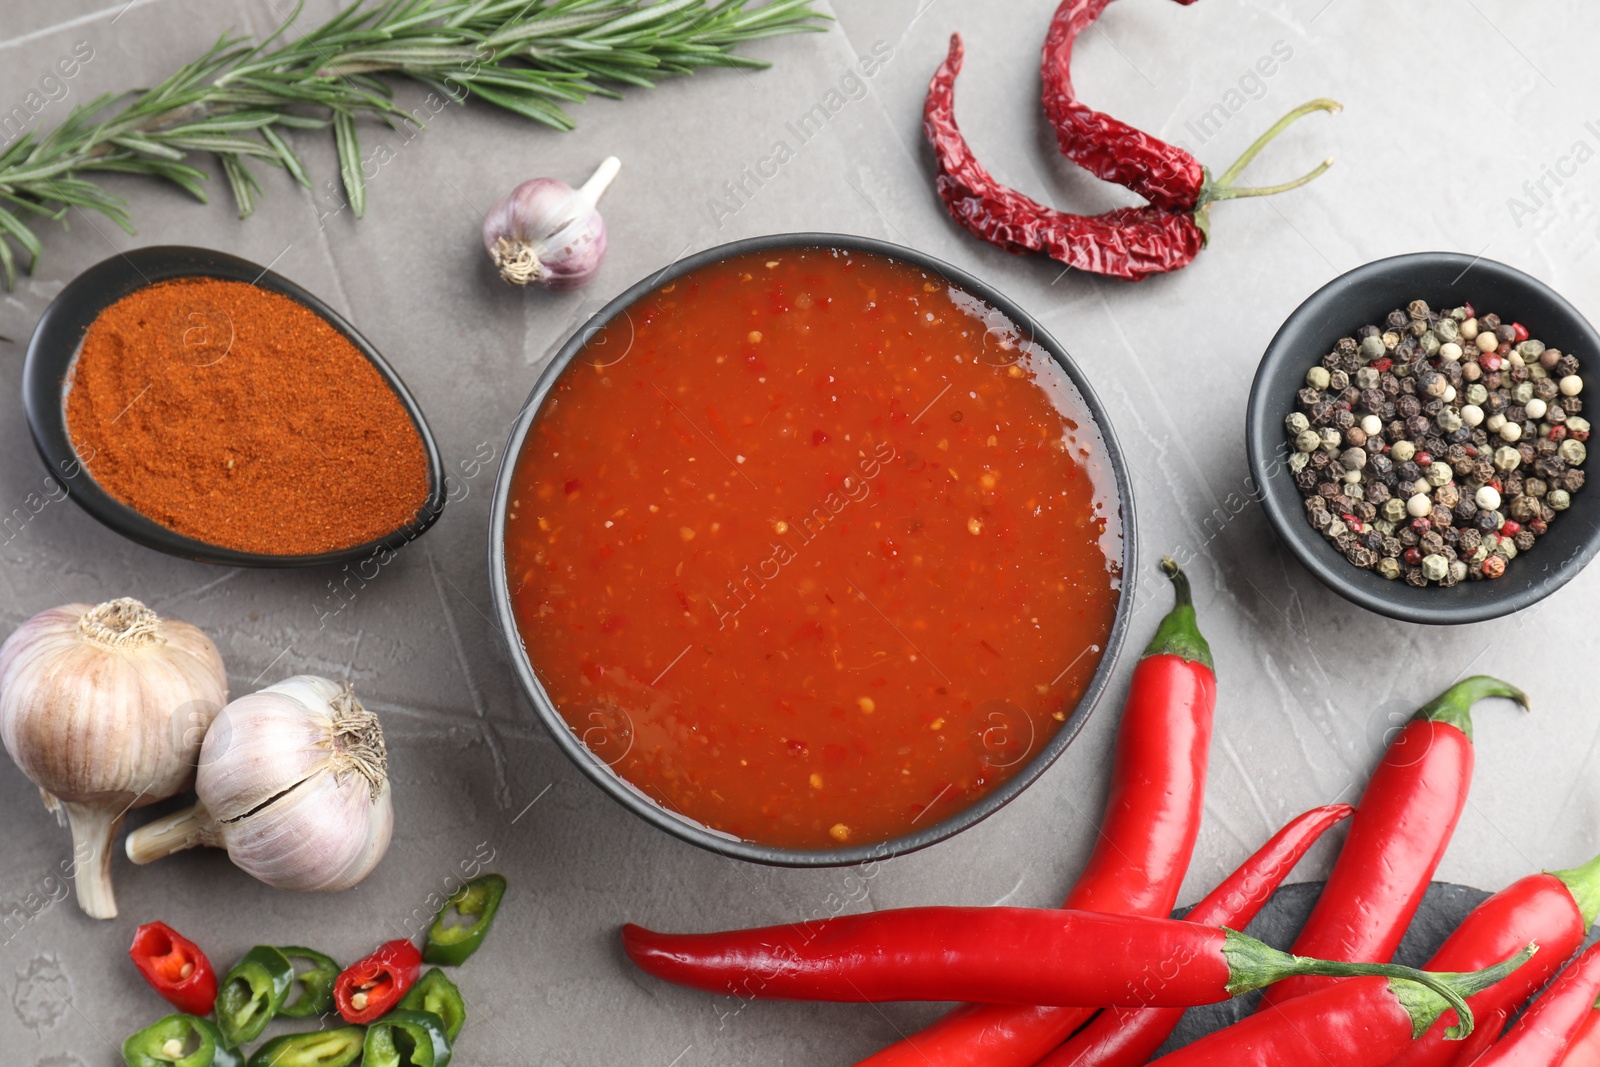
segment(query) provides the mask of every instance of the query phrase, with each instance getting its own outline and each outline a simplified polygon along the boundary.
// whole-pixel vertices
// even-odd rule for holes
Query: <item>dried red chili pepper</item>
[[[1198,629],[1187,576],[1169,558],[1161,565],[1173,583],[1177,603],[1161,622],[1134,671],[1118,734],[1110,791],[1093,853],[1065,900],[1064,907],[1107,913],[1164,916],[1172,911],[1194,848],[1203,801],[1216,695],[1216,680],[1209,647]],[[967,1004],[948,1013],[933,1024],[861,1061],[861,1067],[1030,1067],[1091,1018],[1099,1006],[1073,1007]]]
[[[1491,696],[1512,698],[1526,708],[1528,699],[1518,688],[1488,676],[1473,676],[1455,684],[1420,709],[1391,743],[1362,796],[1347,839],[1312,912],[1294,943],[1294,953],[1343,960],[1392,958],[1440,862],[1465,805],[1475,760],[1471,738],[1471,705]],[[1313,979],[1293,979],[1263,996],[1263,1009],[1326,984]]]
[[[1600,988],[1600,944],[1583,952],[1554,980],[1502,1039],[1473,1063],[1473,1067],[1548,1067],[1559,1062],[1593,1010]]]
[[[416,982],[423,963],[421,953],[410,940],[398,939],[384,944],[370,955],[350,965],[339,975],[334,988],[335,1005],[341,1017],[348,1023],[365,1024],[380,1018],[399,1002]]]
[[[1203,246],[1204,234],[1193,214],[1154,207],[1122,208],[1095,216],[1061,213],[997,182],[976,159],[954,119],[953,86],[962,64],[963,48],[959,34],[953,34],[947,59],[934,74],[925,103],[924,129],[938,162],[937,191],[953,218],[976,236],[1014,253],[1040,252],[1078,269],[1134,281],[1187,266]]]
[[[1043,105],[1064,155],[1100,178],[1120,184],[1146,198],[1154,207],[1195,212],[1203,233],[1206,229],[1206,205],[1221,200],[1273,194],[1302,186],[1326,171],[1332,162],[1331,158],[1297,180],[1269,187],[1236,187],[1232,183],[1255,156],[1292,122],[1315,111],[1339,111],[1342,105],[1327,99],[1314,100],[1290,112],[1263,135],[1221,176],[1213,180],[1207,170],[1188,152],[1085,105],[1077,97],[1071,80],[1070,65],[1074,40],[1095,21],[1112,0],[1063,0],[1053,17],[1042,52],[1041,68]]]
[[[1310,810],[1289,823],[1187,914],[1186,921],[1241,930],[1253,919],[1291,870],[1326,830],[1355,812],[1350,805],[1336,804]],[[1148,1062],[1182,1019],[1183,1008],[1148,1008],[1108,1008],[1040,1063],[1038,1067],[1136,1067]]]
[[[218,982],[213,966],[203,952],[193,943],[162,922],[151,922],[138,927],[129,952],[132,961],[145,979],[166,1001],[184,1013],[203,1017],[211,1012],[218,993]]]
[[[1070,72],[1073,43],[1099,16],[1112,0],[1063,0],[1053,17],[1042,51],[1042,95],[1045,112],[1054,129],[1062,153],[1097,177],[1125,186],[1159,207],[1186,210],[1194,208],[1205,179],[1202,165],[1188,152],[1084,105],[1076,96]],[[1195,0],[1177,0],[1187,5]]]

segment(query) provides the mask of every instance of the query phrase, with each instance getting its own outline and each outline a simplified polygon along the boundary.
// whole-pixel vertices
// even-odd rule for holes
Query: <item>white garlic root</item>
[[[73,864],[79,906],[93,918],[113,918],[117,913],[110,876],[112,842],[128,810],[173,796],[189,787],[205,730],[226,700],[226,679],[220,656],[211,641],[194,626],[160,617],[136,599],[122,598],[95,605],[71,604],[41,612],[23,624],[0,647],[0,740],[23,773],[39,787],[46,806],[70,825],[74,840]]]
[[[377,716],[360,705],[349,686],[312,676],[298,676],[232,702],[217,716],[202,749],[196,783],[197,805],[134,831],[126,840],[127,857],[140,864],[198,845],[224,847],[235,864],[264,883],[290,891],[338,891],[352,887],[370,873],[387,849],[393,824],[384,740]]]

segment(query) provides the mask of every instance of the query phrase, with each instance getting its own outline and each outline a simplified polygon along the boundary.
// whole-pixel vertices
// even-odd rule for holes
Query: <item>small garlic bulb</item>
[[[621,167],[617,157],[607,157],[582,188],[575,190],[560,180],[544,178],[525,181],[488,211],[483,226],[483,242],[505,282],[520,285],[536,283],[552,289],[570,289],[585,285],[598,270],[607,249],[607,231],[596,204]]]
[[[74,837],[77,896],[82,911],[97,919],[117,916],[110,875],[111,843],[128,810],[165,799],[189,788],[205,731],[228,698],[225,671],[217,648],[198,628],[175,620],[164,620],[136,599],[122,598],[97,605],[71,604],[41,612],[18,628],[0,647],[0,739],[16,764],[39,787],[47,807],[69,823]]]
[[[269,886],[292,891],[339,891],[356,885],[378,864],[389,844],[393,823],[385,744],[377,716],[360,705],[349,685],[314,676],[297,676],[230,702],[218,715],[204,738],[195,785],[199,802],[187,810],[139,828],[127,837],[128,858],[141,864],[199,844],[225,848],[234,864]]]

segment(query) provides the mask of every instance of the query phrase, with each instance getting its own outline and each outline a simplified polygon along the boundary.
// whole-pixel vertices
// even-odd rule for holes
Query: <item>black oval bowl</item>
[[[1532,336],[1581,359],[1586,398],[1595,396],[1596,370],[1600,365],[1600,333],[1567,301],[1541,281],[1504,264],[1458,253],[1432,252],[1397,256],[1362,265],[1324,285],[1290,315],[1267,348],[1251,388],[1245,436],[1250,467],[1270,521],[1296,557],[1330,589],[1360,606],[1395,619],[1427,624],[1459,624],[1488,620],[1526,608],[1563,586],[1600,551],[1600,486],[1584,486],[1531,551],[1517,555],[1501,579],[1463,582],[1452,588],[1415,588],[1354,566],[1306,520],[1301,496],[1286,463],[1290,448],[1284,426],[1307,371],[1343,337],[1420,297],[1436,309],[1470,304],[1524,324]]]
[[[51,474],[84,510],[111,529],[146,547],[186,559],[229,566],[264,567],[305,567],[356,561],[382,550],[395,550],[424,533],[439,517],[447,497],[441,456],[420,409],[392,367],[350,323],[314,295],[256,263],[218,251],[186,246],[151,246],[110,257],[76,276],[46,308],[30,340],[23,375],[23,398],[32,439]],[[370,361],[400,401],[418,432],[427,458],[429,490],[418,516],[389,534],[350,547],[309,555],[282,555],[247,552],[210,544],[166,528],[111,496],[96,483],[74,447],[67,429],[64,400],[72,369],[88,327],[103,310],[125,296],[156,283],[195,276],[245,282],[285,296],[310,309],[341,333]]]
[[[490,576],[498,621],[517,675],[547,730],[577,767],[611,797],[644,820],[685,841],[725,856],[777,866],[818,867],[851,865],[901,855],[927,847],[983,820],[1020,794],[1050,766],[1076,737],[1106,687],[1130,622],[1137,565],[1132,489],[1122,454],[1100,401],[1063,347],[1020,307],[981,280],[920,251],[873,239],[834,233],[787,233],[750,238],[717,246],[677,261],[630,287],[603,307],[562,346],[538,380],[510,434],[496,481],[489,533]],[[788,248],[834,248],[881,255],[939,275],[997,309],[1030,335],[1064,369],[1101,437],[1116,484],[1123,538],[1121,593],[1113,624],[1098,666],[1081,699],[1058,732],[1013,777],[973,805],[940,822],[888,841],[833,850],[794,850],[764,845],[719,832],[663,807],[616,773],[588,748],[560,714],[542,684],[522,642],[512,607],[505,565],[505,531],[512,476],[525,439],[551,387],[596,330],[650,291],[702,266],[745,253]]]

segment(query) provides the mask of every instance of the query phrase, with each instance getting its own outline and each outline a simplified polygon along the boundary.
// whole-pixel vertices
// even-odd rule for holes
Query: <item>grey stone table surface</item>
[[[6,629],[54,604],[132,594],[216,637],[235,693],[304,671],[351,679],[388,725],[397,812],[397,836],[384,864],[359,888],[338,896],[287,896],[254,883],[217,852],[191,852],[145,868],[115,864],[121,918],[97,924],[52,898],[69,844],[20,772],[0,764],[0,1033],[7,1063],[59,1067],[114,1064],[122,1036],[161,1013],[124,958],[134,925],[163,917],[228,959],[257,941],[311,944],[348,959],[409,927],[462,864],[489,853],[514,886],[495,938],[459,977],[472,1014],[456,1063],[550,1065],[848,1064],[931,1017],[932,1006],[747,1005],[661,986],[629,971],[614,935],[624,919],[678,928],[774,922],[858,908],[924,904],[1043,904],[1058,899],[1092,843],[1127,669],[1167,594],[1147,583],[1118,678],[1066,756],[1015,803],[955,840],[861,872],[776,870],[738,864],[666,838],[604,797],[558,753],[519,692],[490,608],[485,546],[491,486],[511,419],[556,345],[609,296],[684,253],[741,236],[798,229],[855,232],[917,246],[990,280],[1039,317],[1082,363],[1130,455],[1143,559],[1184,552],[1220,668],[1220,702],[1205,821],[1183,899],[1191,902],[1297,811],[1357,794],[1395,719],[1466,671],[1504,674],[1532,692],[1535,714],[1487,704],[1478,715],[1479,776],[1440,878],[1493,889],[1540,867],[1570,866],[1600,850],[1595,610],[1600,568],[1592,568],[1539,607],[1499,622],[1440,630],[1382,620],[1324,591],[1276,542],[1247,481],[1242,428],[1246,393],[1259,354],[1286,313],[1331,276],[1380,256],[1439,247],[1502,260],[1547,280],[1592,317],[1600,315],[1600,73],[1591,56],[1600,16],[1594,5],[1481,0],[1213,0],[1188,8],[1154,0],[1116,3],[1077,49],[1080,86],[1121,117],[1225,165],[1282,111],[1313,96],[1336,96],[1347,110],[1302,121],[1257,162],[1252,179],[1280,181],[1333,154],[1337,164],[1310,187],[1276,199],[1220,205],[1212,244],[1188,270],[1135,285],[1096,280],[981,245],[950,224],[932,195],[920,124],[921,95],[953,29],[968,43],[958,116],[998,177],[1054,204],[1092,211],[1130,201],[1060,161],[1040,115],[1036,58],[1051,0],[840,0],[827,33],[759,42],[772,70],[709,72],[577,109],[578,130],[560,135],[479,106],[445,107],[417,137],[367,130],[368,149],[383,145],[363,221],[272,171],[254,219],[135,179],[113,183],[135,209],[137,237],[91,217],[46,233],[44,262],[0,307],[0,483],[0,620]],[[436,527],[343,601],[332,593],[340,571],[229,571],[159,555],[121,539],[67,502],[25,507],[46,485],[18,404],[23,344],[48,301],[79,271],[118,250],[153,243],[203,244],[273,265],[351,318],[393,362],[425,408],[461,490]],[[30,128],[52,127],[94,94],[151,83],[228,31],[264,32],[290,9],[274,0],[6,0],[0,7],[0,113],[44,90]],[[612,152],[625,164],[604,204],[613,250],[592,286],[568,295],[514,292],[493,279],[477,240],[481,211],[519,180],[545,174],[576,181]],[[299,138],[319,181],[337,171],[330,141]],[[78,48],[92,54],[67,82],[47,82],[53,63]],[[820,102],[828,118],[802,137],[794,123]],[[1312,854],[1298,877],[1321,877],[1332,842]],[[313,0],[303,18],[320,19],[335,5]]]

